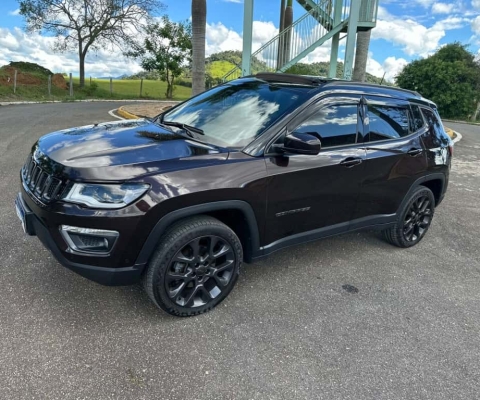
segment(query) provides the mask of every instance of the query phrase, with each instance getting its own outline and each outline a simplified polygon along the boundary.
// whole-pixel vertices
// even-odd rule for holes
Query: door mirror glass
[[[282,151],[286,153],[298,154],[313,155],[317,155],[320,151],[321,147],[321,143],[319,139],[315,136],[311,134],[307,133],[299,132],[293,132],[285,136],[284,145],[283,143]]]

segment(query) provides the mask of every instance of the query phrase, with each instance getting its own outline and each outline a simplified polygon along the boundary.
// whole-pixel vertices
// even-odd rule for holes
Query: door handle
[[[361,164],[363,160],[360,158],[356,158],[350,157],[340,162],[340,165],[342,165],[348,168]]]
[[[414,148],[411,149],[407,152],[410,156],[415,157],[421,154],[422,153],[422,149]]]

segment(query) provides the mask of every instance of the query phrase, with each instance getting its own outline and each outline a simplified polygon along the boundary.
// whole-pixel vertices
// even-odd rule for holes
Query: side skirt
[[[262,247],[256,252],[253,254],[252,261],[258,260],[271,254],[279,250],[296,245],[311,242],[320,239],[360,230],[370,229],[381,230],[388,228],[394,225],[397,218],[397,214],[390,214],[388,215],[379,215],[368,217],[358,219],[334,225],[292,235],[278,240],[266,246]]]

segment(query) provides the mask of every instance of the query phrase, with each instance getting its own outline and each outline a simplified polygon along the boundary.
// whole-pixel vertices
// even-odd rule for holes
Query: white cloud
[[[394,82],[396,76],[408,63],[408,61],[402,58],[390,57],[386,58],[382,64],[373,59],[372,53],[370,53],[367,62],[366,71],[371,74],[378,77],[383,77],[385,73],[385,80],[390,82]]]
[[[402,49],[407,55],[412,56],[417,55],[426,56],[436,50],[439,46],[439,42],[446,34],[445,30],[457,29],[463,26],[467,20],[457,17],[449,17],[443,20],[436,22],[432,27],[427,27],[409,18],[406,19],[389,14],[385,8],[379,7],[377,24],[376,28],[372,30],[372,39],[384,39],[402,47]]]
[[[385,78],[386,79],[391,82],[394,82],[395,76],[399,74],[408,63],[407,59],[401,58],[391,57],[387,57],[384,61],[382,65],[383,68],[386,73]]]
[[[20,9],[16,9],[16,10],[8,12],[9,15],[14,16],[19,16],[20,14]]]
[[[37,63],[55,72],[71,72],[76,75],[78,74],[78,57],[75,52],[57,53],[53,53],[52,48],[55,38],[42,36],[38,34],[27,34],[18,28],[9,29],[7,28],[0,28],[0,65],[4,65],[12,61],[27,61]],[[119,49],[103,49],[97,52],[90,51],[87,55],[85,68],[87,76],[116,76],[138,72],[141,68],[136,61],[124,57]]]
[[[480,9],[480,0],[472,0],[471,3],[473,8],[475,8]]]
[[[414,1],[425,8],[429,8],[432,3],[434,3],[434,0],[414,0]]]
[[[432,12],[435,14],[448,14],[452,12],[455,6],[454,4],[450,3],[451,4],[443,3],[434,3],[432,7]]]
[[[222,0],[222,1],[231,3],[235,3],[239,4],[243,3],[243,0]]]
[[[471,24],[471,28],[473,32],[477,35],[480,35],[480,16],[477,16],[476,18],[472,20]]]

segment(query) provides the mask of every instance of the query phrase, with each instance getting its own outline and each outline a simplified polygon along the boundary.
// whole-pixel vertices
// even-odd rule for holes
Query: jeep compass
[[[61,264],[87,278],[105,285],[126,285],[141,281],[151,300],[160,308],[173,315],[190,316],[208,311],[225,299],[235,285],[243,261],[249,262],[291,245],[365,228],[382,230],[390,243],[406,249],[423,239],[431,224],[435,209],[441,202],[447,189],[453,146],[444,130],[435,104],[415,92],[390,87],[286,74],[262,73],[223,84],[181,103],[152,119],[109,122],[58,131],[42,137],[34,144],[20,173],[21,184],[15,207],[25,233],[37,236]]]

